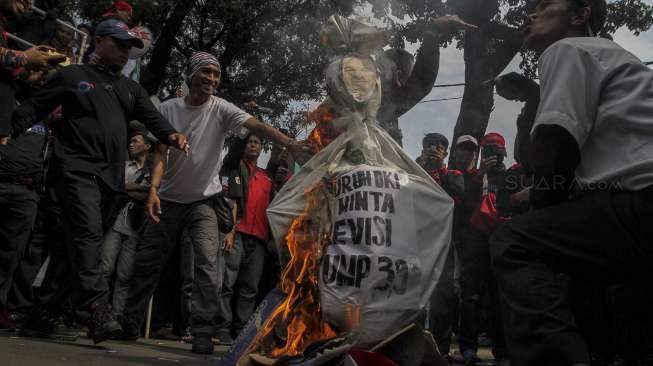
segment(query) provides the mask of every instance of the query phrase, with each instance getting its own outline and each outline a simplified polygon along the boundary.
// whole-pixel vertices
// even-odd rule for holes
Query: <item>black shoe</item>
[[[89,330],[88,334],[92,339],[95,344],[120,336],[123,331],[121,326],[114,318],[112,314],[110,305],[96,306],[92,311],[91,319],[88,325]]]
[[[210,335],[195,334],[192,342],[192,352],[196,354],[213,354],[214,350],[214,345],[212,339]]]
[[[233,339],[229,331],[227,330],[220,330],[216,332],[215,339],[216,337],[218,341],[218,345],[226,346],[230,346],[232,345],[234,340]]]
[[[6,312],[2,311],[0,311],[0,330],[14,331],[16,328],[16,324],[15,320],[11,318],[10,314]]]
[[[128,341],[137,341],[139,337],[139,336],[138,332],[135,332],[123,326],[123,331],[118,335],[110,338],[111,340]]]
[[[41,308],[36,308],[18,330],[18,335],[22,337],[42,338],[63,341],[69,341],[73,342],[78,339],[79,329],[66,327],[59,317],[53,316],[54,312]]]
[[[9,314],[9,319],[16,323],[17,327],[25,322],[28,318],[29,313],[22,312],[16,311],[18,312],[13,312]]]

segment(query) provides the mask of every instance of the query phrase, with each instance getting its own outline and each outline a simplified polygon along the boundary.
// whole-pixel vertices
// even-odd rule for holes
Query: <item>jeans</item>
[[[136,247],[138,243],[138,237],[122,234],[113,229],[109,229],[103,238],[102,249],[102,266],[106,281],[109,284],[113,283],[113,287],[111,304],[114,316],[120,317],[123,313],[134,265]]]
[[[255,310],[259,284],[263,271],[266,247],[265,241],[256,237],[246,234],[237,232],[234,247],[225,257],[224,280],[220,296],[217,328],[218,332],[231,332],[235,335],[239,334]]]
[[[0,187],[0,231],[0,311],[6,311],[8,295],[13,283],[13,277],[25,252],[36,217],[38,196],[34,190],[24,185],[1,182]]]
[[[141,328],[147,304],[157,286],[166,265],[178,247],[192,249],[193,269],[182,269],[182,273],[192,273],[192,285],[190,325],[192,334],[213,334],[218,303],[218,292],[221,286],[223,269],[218,268],[219,247],[217,219],[213,208],[203,201],[189,204],[184,204],[162,201],[162,212],[160,224],[148,220],[136,251],[134,269],[126,304],[124,326],[132,333]],[[182,260],[182,264],[190,262]]]
[[[591,283],[626,283],[633,284],[650,279],[653,271],[653,226],[651,222],[653,215],[653,187],[639,192],[622,192],[599,191],[588,193],[579,198],[518,216],[498,230],[493,236],[490,243],[493,267],[502,297],[505,316],[505,329],[513,366],[568,365],[579,363],[590,363],[588,347],[580,333],[568,299],[569,279]]]

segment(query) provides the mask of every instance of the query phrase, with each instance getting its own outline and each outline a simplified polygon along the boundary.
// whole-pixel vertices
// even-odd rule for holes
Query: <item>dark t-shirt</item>
[[[139,84],[124,77],[107,72],[101,66],[91,65],[72,65],[64,68],[57,72],[34,97],[22,105],[14,112],[12,120],[12,130],[14,135],[19,134],[36,120],[41,120],[57,106],[62,105],[62,120],[58,125],[53,127],[57,141],[54,151],[54,158],[58,168],[67,171],[85,172],[98,176],[112,189],[119,191],[124,190],[124,166],[127,156],[126,150],[127,144],[128,121],[139,120],[161,141],[167,141],[169,135],[176,132],[154,106],[146,92]]]
[[[15,139],[10,139],[8,145],[0,145],[0,176],[31,176],[41,173],[44,160],[43,155],[43,148],[48,134],[48,130],[42,122],[33,126],[25,133],[19,136]]]

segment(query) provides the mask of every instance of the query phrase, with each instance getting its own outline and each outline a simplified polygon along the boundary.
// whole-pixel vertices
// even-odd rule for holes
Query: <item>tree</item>
[[[134,10],[134,21],[150,28],[155,36],[153,47],[146,57],[140,82],[150,94],[168,95],[181,85],[187,58],[195,51],[207,51],[218,55],[223,71],[220,94],[237,105],[253,100],[273,111],[259,116],[278,127],[282,125],[292,131],[297,130],[298,114],[291,108],[298,105],[295,101],[320,100],[323,96],[323,73],[330,56],[320,44],[319,35],[323,22],[332,14],[349,14],[360,1],[332,0],[192,0],[184,1],[162,0],[131,0]],[[48,8],[55,7],[77,19],[88,22],[99,19],[105,10],[111,6],[113,0],[84,1],[80,0],[41,0],[42,6]]]
[[[421,0],[371,0],[376,17],[384,17],[397,31],[398,38],[393,44],[401,48],[403,41],[415,42],[420,40],[418,30],[426,25],[429,18],[445,14],[457,14],[467,22],[477,25],[480,29],[476,32],[466,32],[455,40],[443,39],[443,45],[457,40],[457,47],[464,49],[465,75],[465,87],[459,115],[454,132],[454,141],[460,135],[469,134],[479,138],[485,134],[490,116],[494,106],[493,84],[485,82],[496,77],[520,51],[523,59],[521,66],[524,73],[531,78],[535,77],[535,55],[521,51],[522,37],[519,29],[527,15],[539,0],[449,0],[445,2],[438,0],[429,1]],[[650,28],[653,23],[653,7],[647,5],[641,0],[618,0],[609,1],[607,23],[601,36],[608,37],[621,27],[625,27],[636,35]],[[408,24],[402,24],[397,19],[409,19]],[[450,154],[450,160],[454,160],[454,154]]]
[[[469,133],[480,138],[485,132],[494,103],[493,86],[484,82],[493,78],[521,51],[520,26],[536,0],[360,0],[188,0],[184,1],[162,0],[132,0],[135,12],[134,20],[149,27],[155,35],[155,42],[140,81],[151,94],[168,94],[181,84],[186,59],[195,50],[210,51],[218,55],[223,68],[223,84],[220,91],[223,96],[239,105],[252,100],[275,111],[262,116],[272,123],[297,130],[298,113],[290,113],[296,101],[319,100],[324,96],[323,71],[329,58],[319,41],[319,31],[324,20],[334,13],[349,15],[361,4],[371,5],[372,14],[394,30],[393,47],[402,47],[406,41],[416,43],[431,18],[446,14],[457,14],[465,20],[481,27],[478,32],[467,32],[456,39],[442,39],[442,46],[455,41],[464,51],[466,85],[454,137]],[[609,4],[608,24],[603,35],[608,36],[623,26],[636,34],[649,28],[653,22],[653,8],[640,0],[616,0]],[[36,3],[45,8],[57,7],[71,18],[89,22],[100,17],[114,0],[40,0]],[[534,55],[523,54],[522,70],[530,77],[534,76]]]
[[[535,78],[535,55],[521,51],[522,36],[519,28],[532,8],[537,4],[538,0],[450,0],[448,5],[465,20],[480,25],[480,32],[466,33],[462,41],[465,53],[466,83],[459,116],[454,132],[454,141],[459,135],[470,134],[480,139],[485,133],[494,104],[493,86],[485,81],[495,78],[520,51],[523,57],[522,69],[527,76]],[[637,34],[650,28],[653,23],[653,8],[645,4],[640,0],[618,0],[608,4],[608,22],[601,36],[608,37],[622,26]]]

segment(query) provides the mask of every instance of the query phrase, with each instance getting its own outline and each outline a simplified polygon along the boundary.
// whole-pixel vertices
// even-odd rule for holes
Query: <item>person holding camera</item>
[[[464,190],[462,174],[460,171],[448,168],[445,163],[445,159],[448,155],[449,141],[444,135],[437,133],[430,133],[425,135],[422,142],[422,154],[415,160],[433,179],[440,186],[458,203]]]
[[[465,172],[466,180],[466,191],[456,234],[456,247],[459,258],[461,275],[460,281],[461,299],[459,344],[462,360],[457,360],[469,364],[475,364],[479,359],[477,355],[479,334],[481,329],[481,314],[485,307],[488,315],[488,331],[492,344],[492,349],[495,359],[501,363],[508,357],[500,319],[497,292],[490,269],[490,259],[488,243],[489,236],[499,225],[503,219],[496,208],[498,197],[502,196],[506,183],[507,170],[503,160],[507,155],[504,137],[497,133],[489,133],[480,140],[481,159],[479,169],[470,169]],[[477,141],[470,136],[460,136],[458,145],[470,152]]]
[[[429,314],[431,330],[442,354],[447,355],[450,349],[453,327],[457,320],[457,311],[459,302],[454,279],[456,260],[453,245],[448,253],[443,272],[432,295]],[[445,159],[448,155],[449,141],[444,135],[437,133],[429,133],[423,139],[421,156],[415,160],[433,179],[439,185],[454,199],[457,207],[460,203],[464,192],[464,180],[463,175],[459,170],[448,169],[445,163]]]

